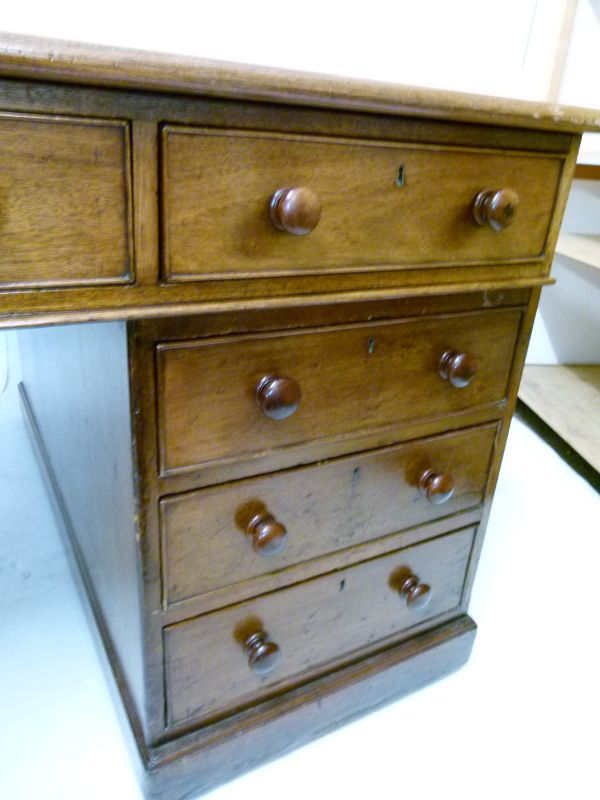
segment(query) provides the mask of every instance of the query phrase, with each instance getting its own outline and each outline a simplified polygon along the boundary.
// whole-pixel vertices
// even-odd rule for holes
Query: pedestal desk
[[[4,35],[0,51],[0,324],[21,329],[24,410],[137,742],[149,796],[180,798],[199,792],[457,668],[468,659],[475,633],[468,602],[540,290],[549,280],[549,270],[582,130],[600,130],[600,114],[579,110]]]

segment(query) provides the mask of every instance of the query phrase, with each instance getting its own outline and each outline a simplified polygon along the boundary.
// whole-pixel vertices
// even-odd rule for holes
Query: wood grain
[[[600,114],[594,110],[517,100],[330,76],[303,73],[181,56],[94,45],[3,32],[0,47],[0,75],[99,86],[124,87],[258,101],[393,114],[559,131],[600,130]]]
[[[312,273],[334,269],[373,270],[381,266],[497,262],[513,258],[529,259],[542,257],[561,167],[560,158],[403,145],[382,142],[342,140],[166,126],[162,133],[163,267],[166,280],[188,280],[219,275],[226,277]],[[283,234],[274,227],[267,212],[272,193],[283,186],[306,186],[323,206],[319,224],[308,236],[298,237]],[[472,217],[472,203],[482,189],[510,186],[521,196],[520,210],[511,228],[500,233],[478,227]],[[404,172],[403,187],[395,185],[400,166]]]
[[[60,286],[105,283],[125,283],[132,278],[129,131],[126,122],[105,121],[0,113],[0,288],[19,286]]]
[[[527,365],[524,370],[523,377],[519,390],[519,398],[530,408],[583,458],[600,473],[600,365]]]
[[[481,523],[478,527],[469,565],[464,595],[465,609],[468,605],[474,583],[475,575],[484,541],[486,528],[492,508],[492,501],[499,475],[512,417],[517,401],[517,394],[540,296],[540,290],[533,290],[530,295],[529,302],[523,316],[518,338],[515,346],[511,371],[508,383],[507,401],[495,446],[495,452],[490,467],[486,492],[486,498],[481,519]]]
[[[585,180],[600,181],[600,165],[596,164],[588,164],[582,163],[577,165],[575,169],[574,178],[578,180]]]
[[[152,122],[144,120],[135,120],[131,123],[132,145],[133,192],[134,199],[133,217],[135,248],[135,278],[137,286],[156,285],[159,269],[158,187],[158,149],[156,125]]]
[[[148,765],[145,784],[147,795],[152,800],[172,800],[210,789],[219,783],[236,778],[242,771],[270,760],[369,711],[421,687],[461,666],[469,656],[477,629],[471,618],[463,614],[455,619],[320,678],[220,723],[184,733],[157,746]]]
[[[534,152],[569,153],[573,133],[498,126],[487,121],[476,124],[458,124],[450,120],[422,118],[381,113],[360,113],[347,108],[344,112],[312,106],[282,105],[265,102],[252,102],[152,91],[134,91],[37,81],[8,79],[0,77],[0,109],[70,115],[87,114],[103,118],[127,118],[156,124],[166,121],[211,127],[277,131],[284,133],[314,134],[438,144],[486,146],[503,150],[528,150]]]
[[[414,318],[471,311],[479,311],[503,308],[522,308],[528,305],[531,291],[525,287],[491,291],[485,290],[436,294],[423,293],[416,297],[412,296],[371,298],[362,295],[351,301],[337,302],[332,303],[330,298],[321,302],[300,305],[281,303],[271,305],[268,298],[264,299],[265,306],[244,311],[237,309],[209,314],[191,314],[168,318],[159,317],[143,321],[138,321],[132,325],[138,338],[146,343],[179,342],[185,340],[257,332],[279,331],[332,325]],[[177,288],[197,288],[191,285]]]
[[[598,235],[561,233],[556,246],[556,253],[584,264],[593,268],[600,269],[600,236]]]
[[[111,657],[118,661],[145,730],[145,670],[143,649],[141,567],[137,543],[136,508],[129,409],[126,342],[123,322],[90,326],[66,326],[40,330],[23,330],[19,335],[23,382],[38,432],[61,499],[60,503],[86,580],[93,594],[96,613],[100,615],[112,645]]]
[[[327,275],[287,278],[250,279],[231,282],[221,281],[150,286],[109,287],[89,289],[54,290],[50,292],[0,292],[0,328],[13,328],[82,322],[121,320],[175,319],[182,316],[196,315],[200,318],[226,313],[267,311],[284,308],[309,310],[331,303],[342,305],[363,301],[367,303],[391,299],[433,298],[463,294],[467,292],[493,294],[554,284],[553,279],[543,275],[548,269],[543,265],[508,265],[484,268],[447,268],[393,272],[344,275]]]
[[[600,130],[599,113],[433,91],[0,35],[0,235],[1,327],[127,318],[127,323],[26,332],[23,369],[67,521],[143,757],[151,795],[174,800],[208,788],[460,665],[468,656],[475,630],[466,612],[541,285],[546,284],[583,129]],[[517,190],[521,203],[510,229],[497,233],[476,227],[469,206],[477,191]],[[268,197],[283,186],[309,187],[323,214],[279,219],[301,237],[275,231],[268,219]],[[288,376],[299,384],[300,396],[276,398],[276,416],[293,409],[289,419],[266,419],[255,399],[256,383],[266,375]],[[439,358],[445,352],[472,353],[478,368],[458,377],[463,389],[439,378]],[[245,533],[250,505],[264,535],[286,540],[284,549],[262,559]],[[262,679],[248,667],[248,640],[255,655],[281,653],[281,661]]]
[[[161,617],[164,626],[172,625],[263,594],[292,586],[334,570],[348,567],[392,552],[428,539],[443,535],[460,528],[479,524],[485,507],[480,505],[474,508],[376,539],[356,544],[312,560],[298,563],[281,570],[271,572],[200,595],[195,596],[164,608]]]
[[[364,454],[358,454],[309,467],[166,498],[161,501],[162,542],[166,603],[170,604],[243,581],[265,575],[431,520],[477,506],[482,501],[497,426],[487,427],[423,440]],[[246,531],[247,521],[262,510],[272,513],[288,530],[285,548],[266,559],[255,553]],[[422,471],[431,468],[450,471],[456,487],[453,496],[441,506],[432,505],[418,486]]]
[[[474,533],[473,529],[467,529],[265,596],[165,630],[168,715],[171,724],[193,718],[200,721],[259,700],[307,679],[328,667],[339,666],[369,649],[391,643],[408,629],[460,606],[463,585]],[[243,644],[245,638],[258,624],[281,649],[281,664],[262,679],[249,670]],[[408,568],[417,574],[432,587],[432,599],[424,609],[409,608],[399,595],[401,576]]]
[[[482,313],[289,333],[284,335],[270,334],[160,345],[157,350],[161,473],[172,474],[221,460],[235,461],[253,455],[259,457],[284,448],[293,464],[294,448],[309,441],[326,440],[339,435],[357,434],[386,425],[451,413],[493,403],[503,400],[521,315],[517,309]],[[303,391],[299,410],[286,420],[275,421],[264,417],[254,399],[255,387],[265,374],[284,374],[295,379]],[[449,348],[473,353],[480,363],[477,377],[467,388],[457,389],[438,376],[438,361]]]

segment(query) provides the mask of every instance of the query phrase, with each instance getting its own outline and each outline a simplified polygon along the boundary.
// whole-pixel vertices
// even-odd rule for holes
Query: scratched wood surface
[[[123,283],[132,278],[132,262],[130,226],[129,133],[126,123],[16,114],[0,114],[0,287],[27,286],[62,286]]]
[[[391,143],[197,129],[169,126],[163,132],[162,174],[164,267],[167,280],[189,280],[220,274],[224,276],[277,275],[346,269],[371,271],[396,265],[482,263],[542,257],[562,164],[560,159],[432,147],[395,145]],[[320,222],[308,235],[296,236],[276,230],[268,216],[270,196],[281,187],[309,187],[323,207]],[[476,225],[472,212],[473,199],[481,189],[507,187],[517,192],[521,201],[512,226],[500,232]]]
[[[167,629],[165,635],[168,714],[171,724],[191,718],[205,719],[232,707],[250,703],[307,678],[329,662],[347,661],[354,654],[392,640],[408,628],[422,624],[459,606],[474,533],[473,529],[467,529],[261,597]],[[248,656],[241,641],[249,629],[265,630],[281,650],[281,663],[267,677],[256,676],[248,666]],[[431,587],[431,599],[424,608],[410,607],[399,593],[400,576],[407,570]]]
[[[158,363],[159,423],[162,471],[168,474],[222,460],[232,461],[285,449],[293,464],[293,448],[308,442],[359,433],[388,424],[449,414],[503,400],[521,317],[519,310],[499,310],[476,314],[288,333],[284,335],[270,334],[160,345],[157,353]],[[265,416],[254,399],[256,386],[264,375],[285,375],[297,382],[303,395],[297,412],[286,419],[276,421]],[[448,349],[473,353],[480,363],[479,371],[469,386],[457,390],[438,375],[438,361]]]
[[[600,113],[595,110],[433,89],[315,74],[210,60],[181,55],[150,52],[8,33],[3,33],[0,43],[0,75],[100,86],[124,87],[259,101],[372,112],[377,111],[430,118],[449,118],[462,123],[478,122],[541,130],[567,131],[600,130]]]
[[[161,503],[162,545],[167,602],[171,603],[274,572],[416,525],[474,507],[482,502],[497,426],[478,428],[330,461],[323,464],[214,487],[163,499]],[[287,529],[286,542],[281,551],[267,557],[254,550],[246,528],[253,516],[268,513]],[[420,477],[429,469],[450,475],[454,488],[452,497],[441,505],[431,503],[419,485]]]

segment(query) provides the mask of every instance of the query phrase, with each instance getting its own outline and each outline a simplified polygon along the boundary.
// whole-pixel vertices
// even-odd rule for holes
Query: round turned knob
[[[280,188],[272,196],[269,207],[271,220],[276,229],[298,236],[302,236],[311,232],[318,225],[321,215],[321,206],[318,198],[310,189],[303,187],[295,188]]]
[[[432,470],[427,470],[420,476],[419,486],[425,493],[428,501],[434,505],[440,505],[448,501],[454,493],[455,489],[454,481],[451,475],[444,473],[437,473]]]
[[[438,368],[439,374],[442,378],[449,381],[451,385],[457,388],[464,388],[470,384],[477,371],[478,365],[477,359],[471,354],[464,352],[446,351],[441,357]]]
[[[263,630],[252,634],[247,637],[244,644],[248,654],[248,665],[255,673],[262,676],[271,672],[279,663],[281,659],[281,652],[278,646],[274,643],[267,640],[267,635]]]
[[[512,223],[519,204],[519,196],[515,191],[509,188],[495,190],[484,190],[479,192],[473,200],[473,216],[477,224],[482,226],[486,224],[494,231],[502,231]]]
[[[252,517],[247,526],[247,532],[252,538],[253,549],[258,554],[265,557],[271,556],[281,551],[285,545],[287,540],[287,529],[281,524],[269,513],[260,513]]]
[[[402,581],[399,592],[401,597],[405,597],[408,608],[422,608],[428,604],[431,597],[431,589],[429,585],[419,582],[419,579],[414,575],[410,575]]]
[[[256,400],[267,417],[276,420],[282,420],[294,414],[299,407],[301,396],[300,386],[291,378],[276,376],[265,376],[258,383],[255,393]]]

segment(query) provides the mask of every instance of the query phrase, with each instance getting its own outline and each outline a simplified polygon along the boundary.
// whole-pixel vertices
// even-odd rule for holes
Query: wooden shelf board
[[[600,270],[600,235],[572,234],[561,233],[556,247],[556,253]]]
[[[596,470],[600,472],[600,365],[567,365],[539,366],[529,365],[525,367],[518,397]]]
[[[578,162],[575,169],[574,178],[578,180],[587,180],[600,181],[600,164],[594,163],[580,163]]]

